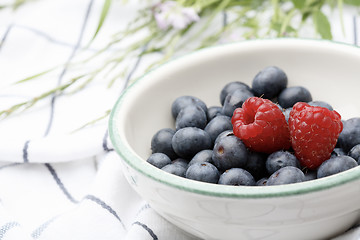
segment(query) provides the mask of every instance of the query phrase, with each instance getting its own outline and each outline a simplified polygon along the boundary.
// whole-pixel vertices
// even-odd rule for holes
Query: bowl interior
[[[219,94],[225,84],[234,81],[241,81],[250,85],[255,75],[263,68],[269,66],[277,66],[283,69],[288,77],[288,86],[303,86],[309,89],[314,99],[328,102],[341,114],[343,119],[360,116],[360,101],[356,100],[360,83],[359,79],[360,73],[360,49],[353,46],[321,40],[291,39],[268,39],[247,41],[204,49],[180,58],[171,61],[148,73],[130,87],[119,99],[112,112],[110,119],[110,136],[117,151],[128,164],[137,170],[151,177],[180,187],[195,188],[204,186],[195,184],[189,185],[184,181],[177,181],[175,176],[169,176],[144,162],[151,153],[150,144],[152,136],[159,130],[166,127],[174,128],[174,121],[171,115],[171,103],[178,97],[182,95],[191,95],[200,98],[209,106],[220,106]],[[360,172],[357,168],[352,174],[335,176],[328,184],[338,184],[360,177]],[[209,191],[216,190],[218,186],[211,186]],[[320,181],[319,186],[326,182]],[[285,186],[284,191],[290,190]]]

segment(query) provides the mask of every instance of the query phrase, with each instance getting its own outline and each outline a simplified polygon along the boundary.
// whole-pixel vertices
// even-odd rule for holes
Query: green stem
[[[86,74],[86,76],[90,76],[80,85],[76,87],[78,88],[76,88],[67,94],[73,94],[80,91],[81,90],[85,88],[88,84],[94,80],[97,75],[101,72],[100,68],[99,70],[95,71],[94,72],[90,74]],[[85,77],[85,75],[82,76]]]
[[[345,35],[345,28],[343,18],[343,0],[339,0],[337,1],[338,5],[337,3],[338,6],[340,18],[340,22],[343,35]]]
[[[156,66],[165,62],[174,54],[175,50],[180,48],[177,45],[181,38],[186,32],[189,29],[185,29],[178,32],[174,33],[171,37],[167,42],[163,44],[163,47],[162,47],[165,53],[164,57],[163,57],[159,60],[154,62],[147,67],[145,71],[145,72],[149,71]]]
[[[197,32],[197,33],[190,37],[188,40],[178,47],[180,49],[184,47],[184,44],[187,44],[188,42],[192,42],[201,36],[204,32],[204,31],[208,29],[212,21],[217,15],[220,12],[226,9],[226,8],[229,4],[232,1],[230,0],[223,0],[213,11],[210,15],[205,23]]]
[[[277,36],[281,37],[279,36],[284,36],[284,35],[286,32],[287,27],[288,27],[290,22],[294,15],[295,15],[296,11],[295,9],[291,9],[284,19],[283,20],[280,30],[278,34],[280,34]]]
[[[82,75],[72,79],[67,83],[59,86],[41,94],[39,96],[35,97],[28,101],[26,101],[16,104],[5,110],[1,111],[0,112],[0,117],[4,118],[17,111],[22,107],[24,111],[25,110],[31,107],[36,104],[39,100],[43,99],[53,94],[57,94],[58,95],[61,93],[76,82],[85,76],[86,75]]]
[[[104,115],[101,116],[91,121],[86,123],[78,128],[72,131],[71,133],[74,133],[89,126],[94,124],[104,119],[109,116],[109,115],[111,111],[110,109],[106,111],[105,111]]]

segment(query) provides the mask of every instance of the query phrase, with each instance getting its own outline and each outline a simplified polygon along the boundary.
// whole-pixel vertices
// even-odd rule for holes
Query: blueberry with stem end
[[[248,160],[248,151],[243,142],[239,138],[234,135],[229,135],[231,136],[226,136],[220,139],[215,145],[213,150],[213,154],[212,158],[215,165],[220,171],[224,171],[228,169],[235,168],[241,168],[245,166]]]
[[[233,127],[231,122],[231,118],[227,116],[217,116],[208,123],[204,129],[210,136],[213,143],[214,143],[219,134],[227,130],[232,130]]]
[[[189,167],[186,172],[185,175],[186,178],[199,181],[211,183],[217,183],[220,175],[218,169],[212,164],[208,162],[205,162],[201,163],[195,163],[190,166]]]
[[[188,166],[190,166],[195,163],[199,163],[208,162],[213,164],[212,157],[213,151],[209,149],[204,149],[206,150],[202,150],[195,154],[195,155],[190,161],[188,164]]]

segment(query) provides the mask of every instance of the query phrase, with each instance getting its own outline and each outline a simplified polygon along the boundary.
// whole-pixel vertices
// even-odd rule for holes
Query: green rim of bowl
[[[302,42],[327,43],[333,44],[337,46],[341,45],[348,48],[358,51],[359,47],[345,43],[328,40],[299,38],[276,38],[274,39],[264,39],[246,40],[238,42],[214,46],[202,49],[174,59],[145,74],[126,89],[119,98],[113,108],[109,120],[109,133],[110,139],[116,151],[126,164],[141,174],[160,183],[185,191],[210,196],[219,197],[242,198],[262,198],[290,196],[321,191],[338,186],[356,181],[360,179],[360,167],[356,167],[341,173],[324,178],[300,183],[274,186],[229,186],[205,183],[187,179],[170,174],[156,168],[137,155],[134,151],[130,149],[125,139],[121,137],[116,126],[117,118],[121,111],[122,105],[125,104],[127,95],[143,81],[148,80],[152,73],[163,66],[177,61],[177,59],[187,58],[194,54],[200,54],[204,52],[210,51],[215,48],[221,48],[230,45],[241,45],[242,43],[257,42],[283,41]]]

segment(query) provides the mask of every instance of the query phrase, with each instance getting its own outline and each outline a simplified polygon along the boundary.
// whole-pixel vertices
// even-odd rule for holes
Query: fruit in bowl
[[[167,128],[159,130],[151,140],[152,155],[147,159],[149,163],[170,173],[191,179],[205,182],[232,185],[256,185],[255,180],[270,178],[266,185],[286,184],[305,181],[305,173],[309,170],[318,170],[315,178],[331,175],[350,169],[358,165],[354,158],[341,156],[348,155],[341,147],[342,153],[339,157],[333,154],[339,135],[343,128],[341,117],[335,110],[328,110],[329,104],[325,103],[327,107],[314,103],[308,90],[302,87],[292,87],[307,91],[307,96],[303,97],[296,91],[287,98],[293,100],[294,96],[298,99],[290,105],[291,109],[288,121],[285,117],[285,111],[282,107],[267,99],[252,96],[244,91],[240,98],[241,104],[234,100],[230,107],[235,109],[230,117],[223,114],[228,106],[223,105],[218,115],[212,118],[208,117],[206,103],[193,96],[180,96],[172,103],[172,114],[174,118],[176,130]],[[258,155],[262,152],[262,157],[256,159],[256,165],[249,155]],[[266,83],[270,85],[276,85],[277,77]],[[171,130],[173,134],[163,137],[162,133]],[[331,157],[337,159],[336,164],[329,164]],[[271,95],[275,97],[287,90],[286,85],[280,93]],[[221,92],[229,86],[240,82],[233,82],[226,85]],[[230,180],[224,182],[222,176],[225,175],[227,180],[231,176]],[[203,116],[200,124],[198,116]],[[166,154],[166,164],[162,164],[164,160]],[[193,162],[197,162],[196,166],[191,166]],[[256,95],[263,95],[262,90]],[[234,96],[231,91],[227,96]],[[279,169],[285,167],[297,167],[293,168]],[[304,101],[310,100],[310,105]],[[255,92],[248,86],[249,91]],[[181,159],[182,165],[177,164]],[[247,86],[242,83],[238,86]],[[236,109],[236,105],[242,106]]]
[[[293,95],[307,95],[306,90],[295,88],[300,85],[311,92],[312,98],[329,104],[345,119],[338,143],[344,151],[353,153],[350,157],[355,159],[359,150],[349,151],[351,146],[359,137],[358,130],[353,130],[357,123],[356,117],[360,116],[360,103],[354,100],[360,83],[358,79],[360,71],[357,65],[360,59],[360,49],[352,46],[326,41],[298,39],[273,39],[248,41],[205,49],[174,60],[148,73],[125,91],[115,105],[110,118],[109,128],[111,140],[123,163],[123,172],[135,190],[163,217],[185,231],[203,239],[328,239],[347,230],[360,219],[360,207],[358,203],[360,199],[360,168],[356,167],[330,176],[326,173],[320,179],[287,184],[264,186],[261,172],[258,166],[266,153],[258,152],[247,153],[247,161],[233,168],[233,163],[219,164],[221,170],[234,169],[221,178],[221,183],[228,183],[234,181],[234,176],[242,176],[237,183],[248,182],[242,186],[232,186],[199,181],[200,171],[216,173],[204,175],[214,182],[219,176],[211,165],[202,163],[200,159],[209,158],[209,150],[213,151],[212,142],[219,141],[226,145],[235,146],[241,155],[249,148],[241,138],[226,131],[215,138],[218,132],[211,130],[214,135],[207,141],[203,129],[186,131],[182,130],[187,118],[192,112],[201,111],[193,108],[183,113],[184,118],[176,125],[172,111],[172,105],[179,96],[192,96],[204,102],[206,106],[219,106],[219,93],[221,101],[226,108],[206,108],[213,116],[229,116],[233,110],[232,101],[227,96],[234,86],[223,87],[232,82],[242,82],[250,87],[255,75],[260,80],[264,77],[256,73],[269,66],[275,66],[287,73],[289,93],[279,95],[284,89],[280,81],[277,94],[279,103]],[[180,139],[189,134],[198,134],[207,147],[190,153],[180,146],[180,153],[165,144],[162,148],[167,152],[162,160],[152,160],[162,166],[169,165],[167,172],[146,161],[152,153],[150,142],[155,134],[162,135],[168,143],[179,133]],[[301,111],[312,109],[311,102],[292,107],[297,111],[280,111],[286,122],[288,118],[291,147],[297,149],[290,137],[295,136],[299,125],[296,119],[304,120]],[[250,161],[252,165],[248,168],[259,170],[256,174],[259,183],[254,186],[254,181],[242,169]],[[288,165],[279,176],[299,168]],[[341,150],[335,148],[332,154],[334,159],[340,157]],[[224,129],[228,128],[226,117],[222,117],[221,123]],[[276,160],[267,167],[276,171]],[[340,129],[341,125],[336,117],[332,121]],[[199,154],[197,158],[190,164],[190,156],[194,157]],[[266,88],[269,98],[273,98],[271,91]],[[310,170],[305,179],[312,175],[315,170]],[[197,124],[205,129],[204,124],[200,120]],[[188,161],[175,159],[179,155]],[[235,93],[233,98],[239,98],[241,94]],[[329,114],[321,106],[322,114]],[[248,91],[245,86],[240,92]],[[305,142],[300,141],[299,145],[304,146]],[[328,170],[335,163],[329,163]],[[345,160],[336,160],[335,164]],[[265,99],[264,95],[256,98]],[[249,139],[255,136],[251,133]]]

